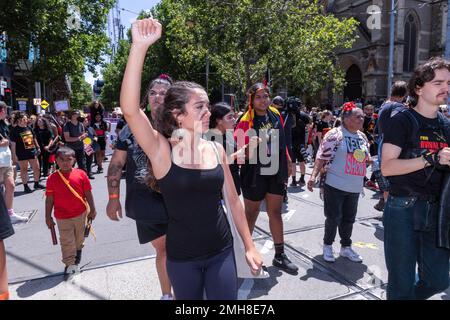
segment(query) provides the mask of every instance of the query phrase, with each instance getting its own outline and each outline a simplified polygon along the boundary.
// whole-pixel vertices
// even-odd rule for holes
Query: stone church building
[[[345,72],[346,86],[342,91],[331,96],[330,90],[324,90],[321,96],[322,101],[332,102],[333,105],[338,106],[344,102],[360,99],[364,102],[378,104],[387,97],[388,80],[390,11],[392,0],[328,0],[326,6],[326,11],[340,17],[353,17],[360,22],[357,31],[358,38],[351,49],[344,50],[338,53],[338,63]],[[394,64],[393,80],[408,80],[415,67],[434,56],[443,56],[445,49],[446,28],[447,20],[447,1],[430,0],[426,1],[404,0],[396,0]],[[376,17],[376,13],[371,16],[367,11],[373,9],[376,4],[381,10],[381,16]],[[376,24],[378,18],[380,25]]]

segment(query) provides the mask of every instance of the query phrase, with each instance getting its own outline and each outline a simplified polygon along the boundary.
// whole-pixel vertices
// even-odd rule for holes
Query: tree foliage
[[[262,82],[267,69],[270,69],[273,90],[279,90],[287,86],[290,94],[314,96],[329,83],[333,83],[335,90],[340,90],[344,84],[342,71],[336,65],[336,52],[342,48],[350,48],[356,38],[355,31],[358,22],[354,18],[341,19],[323,13],[322,1],[316,0],[208,0],[164,0],[152,10],[154,17],[160,20],[163,26],[163,37],[149,51],[144,69],[143,84],[162,72],[167,72],[177,79],[190,80],[205,85],[205,65],[208,58],[210,65],[209,89],[218,89],[222,80],[228,85],[234,88],[237,95],[242,97],[247,88],[256,82]],[[121,65],[118,71],[124,70],[124,60],[120,58],[116,62]]]
[[[92,88],[90,84],[85,81],[83,76],[75,76],[71,78],[71,84],[72,92],[70,104],[71,104],[71,108],[78,109],[82,110],[84,106],[87,106],[92,100]]]
[[[31,81],[41,81],[49,83],[66,75],[76,78],[83,76],[86,67],[95,74],[95,66],[102,63],[102,56],[108,53],[108,47],[109,41],[105,31],[107,15],[115,0],[17,0],[17,1],[0,1],[0,31],[6,31],[8,38],[8,63],[14,65],[23,60],[27,60],[30,44],[39,50],[39,58],[34,61],[27,75]],[[78,86],[73,86],[74,93],[77,94]],[[82,90],[87,86],[83,85]]]

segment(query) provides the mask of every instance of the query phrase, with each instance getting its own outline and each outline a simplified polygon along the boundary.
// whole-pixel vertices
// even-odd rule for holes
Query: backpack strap
[[[408,119],[408,120],[411,125],[411,136],[409,140],[406,148],[402,150],[399,159],[408,159],[415,158],[420,156],[419,140],[420,140],[419,134],[420,128],[420,124],[418,120],[411,110],[412,109],[406,108],[396,108],[396,111]]]

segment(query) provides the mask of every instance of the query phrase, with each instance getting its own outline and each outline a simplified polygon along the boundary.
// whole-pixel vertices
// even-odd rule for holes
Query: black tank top
[[[169,219],[166,242],[167,255],[170,260],[179,261],[188,261],[206,259],[224,250],[232,245],[232,235],[222,205],[220,204],[222,187],[224,182],[224,174],[220,162],[214,169],[189,169],[178,166],[172,161],[171,167],[169,171],[158,183],[165,202]]]

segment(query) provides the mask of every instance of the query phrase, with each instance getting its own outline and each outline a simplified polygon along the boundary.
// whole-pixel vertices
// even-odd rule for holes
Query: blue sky
[[[159,0],[119,0],[119,7],[126,10],[121,10],[121,21],[125,28],[124,32],[126,37],[126,31],[131,27],[131,23],[135,20],[138,14],[142,10],[151,9],[155,5],[161,1]],[[90,72],[86,72],[85,77],[86,81],[92,85],[95,80]],[[100,74],[100,68],[97,68],[98,73]]]

